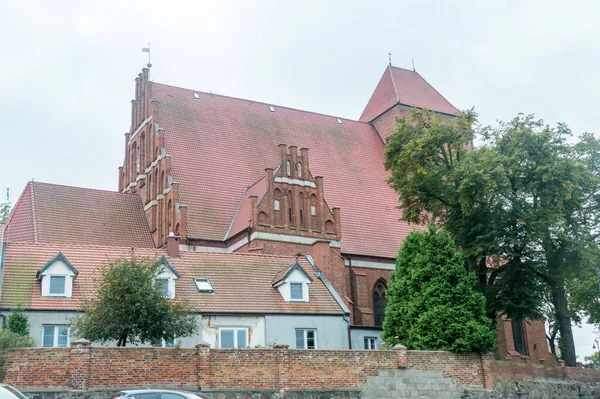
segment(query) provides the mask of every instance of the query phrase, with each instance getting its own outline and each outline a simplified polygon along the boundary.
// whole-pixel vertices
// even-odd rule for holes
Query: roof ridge
[[[391,71],[392,66],[390,64],[387,69],[388,73],[391,80],[395,95],[397,103],[400,103],[400,99],[398,93],[398,92],[393,75]]]
[[[130,196],[137,196],[129,192],[122,193],[124,192],[102,189],[70,185],[53,183],[41,182],[38,181],[34,182],[33,181],[30,183],[35,183],[35,185],[42,185],[60,187],[70,188],[82,190],[94,191],[98,192],[114,194]]]
[[[311,111],[280,105],[273,103],[269,103],[262,101],[251,100],[246,98],[231,96],[198,90],[190,89],[184,87],[166,84],[157,82],[152,83],[173,88],[179,89],[216,96],[229,98],[244,101],[261,104],[268,106],[272,106],[290,110],[295,111],[330,117],[334,118],[338,118],[346,121],[353,122],[365,125],[370,125],[369,123],[345,117]]]
[[[38,243],[38,239],[37,218],[36,212],[35,197],[35,185],[33,179],[30,183],[31,185],[31,195],[30,193],[31,198],[32,218],[33,231],[34,235],[34,242]]]

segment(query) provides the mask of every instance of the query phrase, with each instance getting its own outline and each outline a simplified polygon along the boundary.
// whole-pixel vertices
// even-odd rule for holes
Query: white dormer
[[[73,279],[77,276],[78,272],[77,271],[61,252],[60,252],[44,265],[37,273],[37,278],[41,283],[41,293],[42,297],[53,297],[72,298],[72,291]]]
[[[166,298],[175,299],[175,291],[176,281],[180,276],[179,272],[175,269],[173,265],[169,262],[167,258],[163,256],[157,262],[161,265],[159,272],[155,278],[155,284],[159,284],[163,290],[163,294]]]
[[[272,286],[278,289],[283,298],[287,302],[309,302],[309,284],[312,283],[312,279],[297,261],[290,267],[279,272],[272,282]]]

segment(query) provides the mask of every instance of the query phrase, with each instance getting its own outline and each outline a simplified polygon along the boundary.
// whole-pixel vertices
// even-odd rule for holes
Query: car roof
[[[188,394],[192,394],[197,396],[201,396],[193,392],[162,389],[138,389],[136,390],[124,390],[120,391],[121,393],[128,394],[154,393],[171,393],[184,394],[184,395]]]

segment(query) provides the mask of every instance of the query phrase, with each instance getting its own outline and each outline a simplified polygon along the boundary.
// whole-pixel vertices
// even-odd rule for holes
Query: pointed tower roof
[[[389,65],[386,69],[362,114],[359,120],[362,122],[370,122],[396,105],[414,106],[420,108],[426,107],[435,111],[446,114],[453,115],[459,111],[415,71],[394,67]]]

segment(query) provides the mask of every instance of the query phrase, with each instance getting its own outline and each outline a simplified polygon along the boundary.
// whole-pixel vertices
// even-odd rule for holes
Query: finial
[[[152,65],[150,61],[150,43],[148,43],[148,47],[144,47],[142,48],[142,52],[147,52],[148,54],[148,60],[147,67],[150,68],[151,68]]]
[[[412,60],[413,72],[417,72],[416,71],[414,63],[414,57],[412,57]]]
[[[389,62],[389,66],[393,65],[392,64],[392,60],[391,56],[392,58],[392,53],[390,52],[388,52]]]

